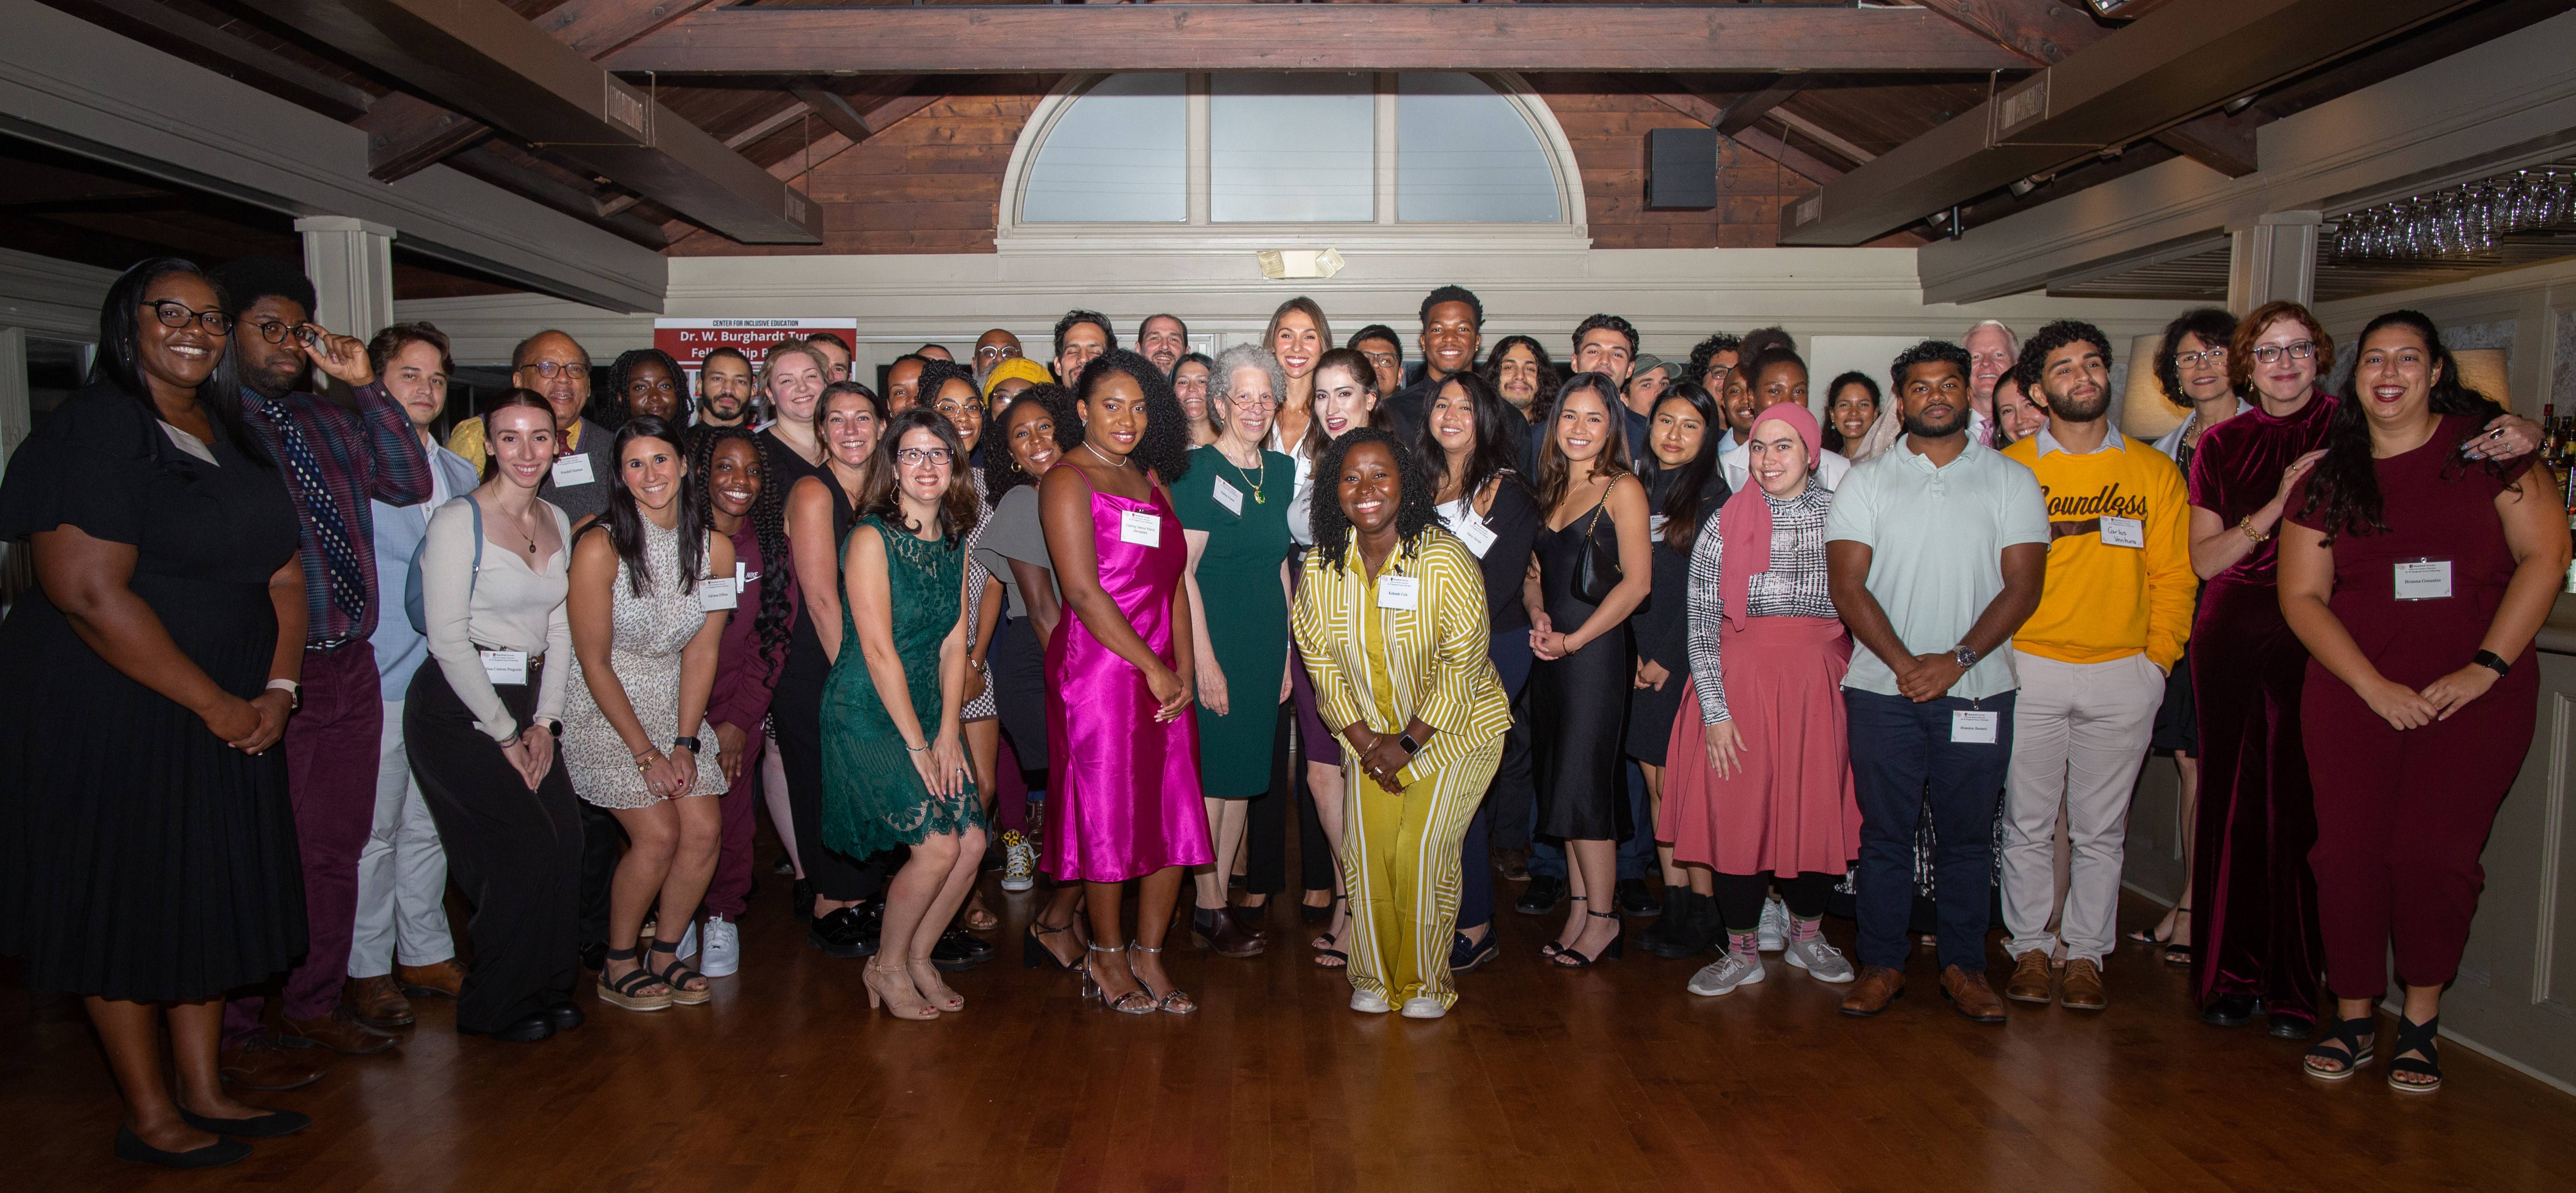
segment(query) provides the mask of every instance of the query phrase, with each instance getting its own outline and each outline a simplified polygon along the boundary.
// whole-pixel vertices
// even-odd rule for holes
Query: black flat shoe
[[[1568,892],[1567,882],[1564,878],[1542,875],[1533,875],[1522,893],[1513,905],[1516,912],[1526,915],[1546,915],[1553,911]]]
[[[2311,1020],[2277,1011],[2267,1014],[2267,1034],[2276,1038],[2304,1041],[2313,1037],[2316,1024]]]
[[[996,954],[991,944],[959,928],[951,928],[941,936],[934,946],[930,960],[936,970],[945,973],[955,973],[967,971],[989,960]]]
[[[1663,910],[1663,906],[1642,879],[1628,879],[1616,882],[1614,889],[1614,899],[1618,911],[1631,916],[1655,916]]]
[[[499,1042],[522,1043],[543,1041],[556,1034],[557,1028],[548,1011],[537,1011],[529,1014],[501,1028],[488,1032],[459,1025],[459,1035],[484,1036]]]
[[[2223,995],[2203,1009],[2201,1016],[2203,1022],[2211,1025],[2225,1027],[2236,1027],[2245,1025],[2257,1011],[2258,1001],[2253,995]]]
[[[248,1157],[252,1150],[249,1145],[236,1140],[222,1139],[208,1146],[183,1152],[162,1151],[147,1144],[121,1125],[114,1142],[113,1153],[117,1159],[177,1169],[202,1169],[232,1164]]]
[[[557,1032],[566,1031],[579,1027],[587,1020],[584,1012],[576,1005],[569,1002],[550,1005],[542,1013]]]
[[[218,1119],[198,1115],[182,1108],[181,1115],[184,1121],[200,1131],[236,1138],[276,1138],[292,1134],[311,1125],[312,1119],[303,1113],[288,1111],[273,1111],[253,1117],[240,1119]]]
[[[876,951],[876,941],[866,931],[865,917],[858,907],[838,909],[826,915],[808,921],[807,942],[834,958],[852,959],[870,956]]]

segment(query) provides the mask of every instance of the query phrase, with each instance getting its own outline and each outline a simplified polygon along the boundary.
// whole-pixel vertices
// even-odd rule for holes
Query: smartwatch
[[[1422,745],[1410,737],[1409,733],[1399,734],[1398,742],[1405,750],[1409,757],[1420,752]]]
[[[2473,663],[2491,669],[2499,677],[2507,676],[2512,665],[2492,651],[2481,649],[2473,655]]]
[[[673,739],[673,748],[685,748],[694,753],[702,752],[699,739],[694,736],[680,736]]]

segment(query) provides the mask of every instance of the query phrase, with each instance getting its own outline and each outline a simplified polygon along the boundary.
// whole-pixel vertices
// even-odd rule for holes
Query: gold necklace
[[[1255,446],[1253,450],[1260,465],[1248,477],[1242,467],[1236,463],[1219,448],[1219,454],[1237,473],[1239,480],[1244,480],[1251,491],[1252,498],[1256,504],[1266,504],[1266,494],[1262,488],[1262,478],[1266,473],[1266,462],[1259,447]]]

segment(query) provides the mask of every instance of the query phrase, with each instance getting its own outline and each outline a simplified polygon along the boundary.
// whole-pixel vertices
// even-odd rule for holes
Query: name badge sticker
[[[523,686],[527,683],[528,653],[521,650],[480,650],[478,654],[490,682],[497,686]]]
[[[1377,581],[1377,608],[1386,609],[1412,611],[1417,608],[1419,579],[1415,577],[1392,575],[1383,575]]]
[[[1999,728],[1999,712],[1991,711],[1954,710],[1951,742],[1966,744],[1996,744]]]
[[[1150,547],[1159,547],[1161,518],[1158,514],[1133,511],[1121,511],[1120,539],[1126,543]]]
[[[702,580],[697,587],[702,612],[708,612],[735,609],[738,604],[738,590],[733,579],[719,577]]]
[[[1498,539],[1497,533],[1487,526],[1480,517],[1470,513],[1451,526],[1451,530],[1480,560]]]
[[[2396,562],[2394,566],[2394,597],[2402,601],[2444,599],[2452,596],[2452,561],[2420,558]]]
[[[550,476],[555,485],[560,488],[591,483],[594,479],[591,461],[586,455],[575,454],[559,457],[551,467]]]
[[[1667,519],[1666,515],[1654,514],[1649,517],[1649,536],[1651,541],[1663,541]]]
[[[1212,495],[1215,501],[1231,513],[1240,516],[1242,512],[1243,493],[1233,485],[1222,478],[1213,480]]]
[[[2110,546],[2143,549],[2146,545],[2142,520],[2115,516],[2105,516],[2100,519],[2101,528],[2100,533],[2103,543]]]

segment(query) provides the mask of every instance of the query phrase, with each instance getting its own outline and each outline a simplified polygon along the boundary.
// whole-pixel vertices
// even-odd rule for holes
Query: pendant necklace
[[[1266,459],[1260,461],[1260,466],[1247,475],[1242,466],[1236,464],[1219,449],[1220,455],[1237,473],[1238,479],[1244,480],[1256,504],[1266,504],[1266,493],[1262,487],[1262,478],[1266,473]],[[1260,456],[1260,448],[1255,448],[1257,460]]]

